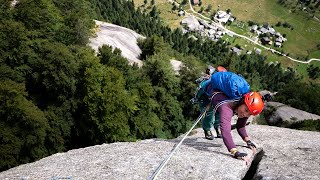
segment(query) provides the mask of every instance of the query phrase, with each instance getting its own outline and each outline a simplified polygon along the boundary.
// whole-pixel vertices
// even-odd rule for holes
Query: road
[[[289,59],[298,63],[308,64],[313,61],[320,61],[320,59],[316,58],[312,58],[307,61],[301,61],[288,56],[287,55],[280,52],[276,50],[265,46],[259,43],[254,41],[248,37],[243,35],[237,34],[237,33],[230,30],[224,27],[221,23],[217,23],[209,18],[195,11],[192,6],[191,1],[192,0],[189,0],[189,4],[191,11],[195,14],[196,14],[204,19],[208,20],[212,23],[213,23],[217,26],[223,29],[227,32],[232,33],[232,34],[241,38],[243,38],[259,46],[260,47],[283,56]],[[195,16],[198,18],[200,17]],[[172,2],[172,1],[173,0],[169,1]]]

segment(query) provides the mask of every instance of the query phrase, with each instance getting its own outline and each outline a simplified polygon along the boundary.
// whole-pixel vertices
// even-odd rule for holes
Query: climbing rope
[[[160,172],[170,159],[171,158],[173,154],[178,148],[189,134],[202,118],[206,113],[210,107],[211,105],[211,101],[207,106],[204,112],[203,111],[194,123],[191,128],[185,135],[179,143],[175,146],[173,150],[171,150],[171,151],[167,158],[161,162],[161,163],[157,168],[149,179],[149,180],[153,180],[156,179],[157,176]]]

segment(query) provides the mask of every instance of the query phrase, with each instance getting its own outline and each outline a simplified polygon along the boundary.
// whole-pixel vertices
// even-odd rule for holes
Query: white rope
[[[204,116],[211,105],[211,103],[209,103],[204,112],[200,115],[191,128],[185,135],[181,141],[177,144],[173,150],[171,150],[171,152],[167,158],[163,161],[162,162],[157,168],[150,178],[149,179],[149,180],[153,180],[156,179],[157,176],[160,172],[170,159],[171,158],[173,154],[178,148],[189,134],[202,118]]]

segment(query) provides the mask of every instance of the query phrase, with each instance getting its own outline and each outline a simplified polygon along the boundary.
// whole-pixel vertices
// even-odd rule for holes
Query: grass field
[[[208,0],[202,0],[202,6],[207,7],[210,3],[214,10],[222,10],[231,9],[231,13],[238,19],[236,20],[244,22],[253,21],[259,23],[259,24],[268,23],[271,25],[275,25],[279,21],[283,23],[287,22],[293,26],[293,30],[286,28],[273,26],[277,31],[283,34],[286,34],[288,40],[283,46],[284,51],[290,53],[294,57],[307,57],[320,58],[320,50],[316,48],[320,41],[320,23],[314,19],[310,19],[305,13],[297,11],[293,13],[288,9],[278,4],[276,0]],[[232,26],[229,28],[233,30]]]
[[[178,12],[176,11],[172,11],[172,3],[169,2],[171,1],[165,0],[155,0],[155,4],[157,8],[160,13],[160,17],[164,20],[164,24],[169,26],[171,29],[175,29],[179,27],[180,27],[180,20],[181,22],[184,17],[182,17],[178,16]],[[151,11],[151,0],[148,0],[148,2],[146,6],[144,4],[144,0],[133,0],[135,4],[136,7],[140,7],[142,9],[146,9],[148,12]]]
[[[231,9],[231,13],[238,19],[227,28],[238,33],[249,37],[254,35],[249,31],[248,21],[252,21],[260,24],[267,23],[274,26],[275,30],[282,34],[286,34],[288,41],[284,43],[283,50],[285,53],[289,53],[289,56],[300,60],[304,60],[307,58],[316,58],[320,59],[320,49],[316,47],[320,42],[320,24],[318,21],[309,18],[302,12],[297,11],[293,13],[287,8],[277,4],[277,0],[202,0],[202,7],[206,9],[210,3],[212,6],[211,12],[207,12],[203,11],[203,15],[209,17],[211,13],[219,10]],[[164,24],[168,25],[173,29],[180,27],[180,21],[185,17],[179,17],[177,11],[172,11],[172,2],[168,0],[155,0],[155,4],[160,12],[160,17],[164,20]],[[307,73],[306,69],[308,65],[294,62],[285,57],[277,55],[258,47],[262,50],[262,54],[268,57],[267,61],[277,62],[281,62],[282,66],[296,68],[298,72],[306,77]],[[238,44],[246,50],[252,50],[257,46],[241,38],[236,38],[224,37],[224,39],[234,45]],[[151,0],[148,0],[146,7],[144,4],[144,0],[134,0],[135,6],[150,11],[151,7],[150,4]],[[293,26],[293,30],[283,27],[276,27],[275,25],[279,21],[283,23],[286,22]],[[182,8],[188,12],[191,12],[188,4]],[[320,67],[320,62],[313,61],[312,64]],[[197,6],[194,6],[195,11],[199,11],[201,7]],[[176,0],[180,4],[183,0]]]

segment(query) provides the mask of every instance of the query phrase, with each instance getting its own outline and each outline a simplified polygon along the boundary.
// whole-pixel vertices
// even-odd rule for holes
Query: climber
[[[215,68],[209,65],[206,70],[206,76],[204,76],[196,80],[197,83],[201,82],[200,83],[198,88],[193,99],[193,103],[199,103],[200,111],[203,112],[206,108],[209,103],[210,103],[210,99],[204,93],[204,89],[201,87],[205,85],[205,81],[210,79],[213,73],[217,70],[217,72],[224,72],[228,71],[224,68],[225,67],[219,66]],[[217,138],[221,138],[220,126],[219,113],[215,114],[214,116],[213,112],[213,108],[211,106],[209,110],[208,110],[204,119],[202,122],[209,123],[211,124],[213,121],[213,125],[216,132],[216,136]],[[203,127],[205,127],[208,129],[204,129],[206,133],[205,136],[206,139],[213,140],[214,138],[213,134],[211,133],[210,128],[207,128],[207,127],[211,126],[208,124],[202,124]]]
[[[229,98],[223,93],[219,93],[212,98],[212,105],[215,111],[220,114],[220,127],[221,133],[224,143],[231,154],[236,158],[245,160],[247,163],[248,158],[246,153],[242,153],[238,151],[233,141],[231,134],[231,119],[234,114],[238,116],[236,124],[236,128],[238,132],[241,137],[246,143],[249,148],[251,148],[254,154],[256,153],[256,146],[251,140],[247,133],[246,128],[246,124],[247,120],[250,115],[257,115],[262,112],[264,107],[264,103],[262,97],[259,93],[255,92],[249,92],[243,96],[240,100],[228,100]]]
[[[201,89],[198,91],[204,91],[203,95],[200,98],[199,104],[202,113],[206,108],[207,110],[206,114],[202,121],[202,127],[204,131],[205,138],[213,141],[214,137],[210,129],[213,125],[217,133],[217,137],[222,137],[225,145],[231,154],[236,158],[247,161],[247,154],[238,151],[233,141],[231,134],[231,119],[234,114],[238,116],[236,127],[239,134],[242,138],[253,151],[255,154],[256,150],[256,146],[250,139],[246,131],[245,127],[247,120],[250,115],[256,115],[262,112],[264,105],[264,101],[259,93],[255,92],[250,92],[250,86],[242,76],[231,72],[217,72],[212,75],[210,79],[202,83]]]

